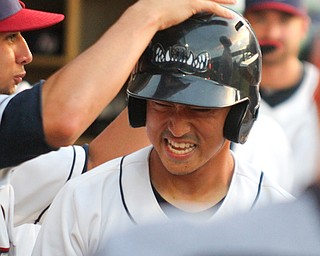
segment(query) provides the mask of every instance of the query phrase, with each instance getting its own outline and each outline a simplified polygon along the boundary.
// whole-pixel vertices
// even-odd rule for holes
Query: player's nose
[[[176,109],[176,110],[172,112],[169,118],[168,124],[168,128],[172,135],[176,137],[181,137],[185,135],[191,131],[191,126],[190,121],[188,116],[183,109]]]

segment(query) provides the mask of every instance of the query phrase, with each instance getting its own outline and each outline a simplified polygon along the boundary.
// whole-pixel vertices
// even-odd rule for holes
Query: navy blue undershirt
[[[210,219],[216,212],[220,207],[224,200],[224,198],[221,200],[215,205],[211,207],[210,208],[200,212],[192,213],[184,211],[174,206],[164,199],[152,185],[152,188],[156,198],[160,206],[163,211],[169,218],[173,219],[177,218],[180,219],[180,217],[192,218],[197,217],[195,218],[206,219]]]
[[[41,154],[47,153],[55,149],[49,146],[45,141],[44,131],[42,122],[41,91],[43,82],[41,81],[31,89],[26,90],[21,92],[12,98],[4,110],[0,126],[0,139],[1,143],[0,150],[0,168],[15,166],[23,162],[31,159]]]

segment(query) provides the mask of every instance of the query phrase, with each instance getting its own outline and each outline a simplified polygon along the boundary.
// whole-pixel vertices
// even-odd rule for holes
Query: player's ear
[[[302,38],[305,39],[307,38],[309,32],[311,21],[310,17],[306,16],[307,17],[302,17],[301,27],[302,33]]]
[[[145,126],[146,122],[146,100],[136,98],[132,97],[129,96],[128,101],[128,112],[130,125],[135,128]]]

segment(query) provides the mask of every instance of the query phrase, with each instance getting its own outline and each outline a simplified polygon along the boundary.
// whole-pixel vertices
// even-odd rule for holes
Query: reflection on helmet
[[[130,124],[134,127],[144,126],[146,117],[146,100],[149,99],[210,108],[218,108],[232,106],[224,127],[224,134],[227,139],[236,142],[244,143],[258,114],[260,97],[259,92],[259,85],[261,77],[261,53],[258,42],[250,25],[241,15],[236,13],[234,18],[230,20],[213,15],[203,14],[196,15],[178,25],[157,33],[152,40],[140,59],[132,73],[127,91],[129,98],[128,106]]]

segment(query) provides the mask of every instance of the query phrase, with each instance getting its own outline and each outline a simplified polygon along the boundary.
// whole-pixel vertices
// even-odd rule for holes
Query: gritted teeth
[[[169,140],[168,141],[169,145],[170,145],[175,148],[180,149],[184,149],[192,147],[192,148],[196,146],[195,145],[190,143],[180,143]]]
[[[189,143],[180,143],[169,140],[168,141],[168,145],[171,151],[176,154],[185,154],[190,152],[195,148],[195,144]]]

